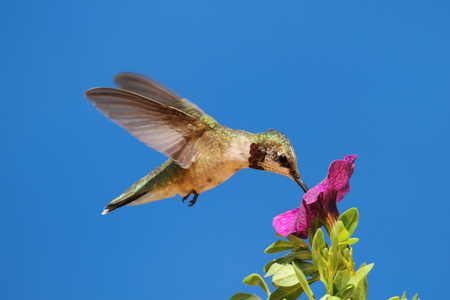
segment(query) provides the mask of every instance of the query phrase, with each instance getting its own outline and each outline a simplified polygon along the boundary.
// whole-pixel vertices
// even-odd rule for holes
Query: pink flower
[[[313,219],[317,216],[326,222],[331,227],[333,227],[339,215],[336,204],[350,191],[349,181],[354,169],[354,165],[357,155],[344,156],[344,160],[336,160],[331,163],[326,178],[316,186],[310,189],[303,197],[300,207],[286,212],[275,217],[273,221],[273,225],[278,234],[285,236],[292,234],[304,239],[308,237],[308,230],[312,223]]]

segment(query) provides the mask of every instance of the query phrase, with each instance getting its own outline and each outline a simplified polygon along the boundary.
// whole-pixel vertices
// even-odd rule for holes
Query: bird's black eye
[[[286,164],[287,160],[287,158],[285,154],[281,154],[279,157],[279,161],[282,165]]]

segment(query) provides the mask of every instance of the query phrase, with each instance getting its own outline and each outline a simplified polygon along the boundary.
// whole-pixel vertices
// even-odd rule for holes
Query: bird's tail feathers
[[[170,159],[152,172],[135,183],[119,196],[113,200],[107,205],[102,213],[103,215],[123,206],[130,205],[141,204],[157,200],[174,196],[176,192],[172,185],[169,181],[164,184],[161,184],[161,176],[163,181],[168,177],[176,175],[183,170],[183,169],[171,160]],[[159,184],[154,184],[159,182]]]
[[[140,193],[136,193],[133,191],[127,191],[109,203],[104,209],[102,213],[102,215],[104,215],[116,209],[131,203],[132,202],[136,200],[145,194],[145,192]]]

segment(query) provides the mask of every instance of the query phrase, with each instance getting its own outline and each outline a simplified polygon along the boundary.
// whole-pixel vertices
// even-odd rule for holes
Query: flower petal
[[[333,161],[329,168],[329,171],[327,175],[328,183],[327,190],[337,191],[336,202],[339,202],[344,196],[344,195],[350,191],[349,180],[353,173],[354,167],[355,169],[354,162],[358,155],[350,155],[344,157],[344,160],[337,160]]]
[[[310,211],[309,205],[306,204],[304,200],[303,201],[299,208],[294,209],[286,212],[275,217],[273,221],[273,226],[278,234],[285,236],[292,234],[304,239],[307,238],[307,232],[311,224],[315,214]]]
[[[278,234],[285,236],[287,236],[291,233],[292,233],[290,229],[292,224],[295,220],[298,214],[299,208],[294,209],[286,212],[274,217],[273,222],[273,226]]]
[[[336,160],[331,163],[326,178],[316,186],[310,189],[303,197],[300,207],[276,216],[273,221],[273,225],[279,235],[287,236],[293,234],[301,238],[307,238],[307,234],[308,230],[311,225],[313,220],[317,215],[328,223],[332,227],[339,216],[339,212],[337,209],[336,202],[341,201],[345,194],[350,191],[349,180],[353,173],[354,165],[357,155],[344,156],[344,160]]]

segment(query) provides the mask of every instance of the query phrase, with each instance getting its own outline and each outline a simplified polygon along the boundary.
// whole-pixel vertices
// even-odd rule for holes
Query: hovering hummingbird
[[[251,133],[241,130],[234,130],[220,124],[194,104],[153,80],[135,73],[119,73],[113,78],[118,88],[99,87],[86,90],[85,95],[96,107],[100,112],[127,130],[143,143],[169,157],[167,161],[155,170],[141,179],[107,205],[102,214],[106,214],[125,205],[137,205],[171,197],[178,193],[184,202],[193,194],[188,206],[194,205],[199,194],[220,184],[242,168],[251,168],[285,175],[298,183],[305,192],[308,190],[298,172],[296,158],[293,147],[284,134],[271,129],[263,133]]]

